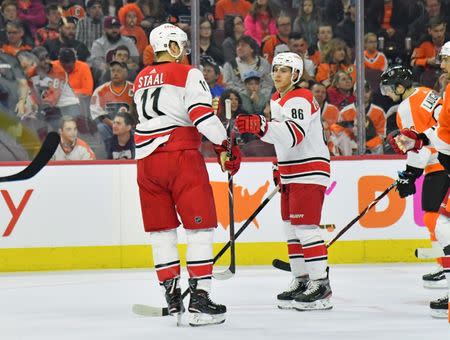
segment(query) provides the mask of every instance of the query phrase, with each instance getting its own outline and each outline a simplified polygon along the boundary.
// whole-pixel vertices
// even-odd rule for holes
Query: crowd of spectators
[[[54,157],[58,160],[99,159],[130,159],[134,157],[133,131],[138,120],[133,100],[133,82],[137,72],[154,61],[154,54],[148,40],[149,32],[160,23],[171,22],[191,35],[191,0],[50,0],[2,0],[0,6],[0,139],[0,160],[22,160],[32,157],[49,131],[58,131],[63,140]],[[269,100],[274,90],[271,75],[271,61],[278,52],[293,51],[304,59],[304,70],[300,86],[311,89],[320,105],[325,134],[332,156],[356,154],[358,139],[355,88],[356,75],[355,58],[355,36],[356,0],[200,0],[199,41],[201,68],[211,91],[214,109],[226,124],[223,114],[224,100],[230,97],[234,114],[260,114],[270,118]],[[436,57],[441,47],[449,38],[450,0],[365,0],[365,34],[364,38],[366,137],[366,153],[379,154],[391,152],[385,141],[386,135],[396,130],[395,105],[389,98],[381,96],[378,85],[381,73],[390,65],[401,64],[411,67],[418,83],[441,92],[446,80],[442,76]],[[272,147],[250,136],[236,136],[245,156],[274,156]],[[206,157],[210,155],[211,146],[206,143],[201,147]],[[190,55],[181,62],[190,63]]]

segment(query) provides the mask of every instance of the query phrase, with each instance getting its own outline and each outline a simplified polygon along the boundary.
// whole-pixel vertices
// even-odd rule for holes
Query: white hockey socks
[[[300,241],[296,235],[294,227],[289,221],[283,221],[283,226],[287,241],[288,251],[289,260],[291,268],[291,273],[295,278],[307,275],[308,274],[307,269],[305,265],[304,256],[302,246]]]
[[[152,245],[155,268],[160,285],[167,280],[175,278],[180,276],[180,266],[179,253],[177,247],[178,240],[176,229],[172,229],[167,231],[155,232],[150,232],[150,240]]]
[[[210,292],[211,286],[211,281],[213,266],[213,242],[214,228],[209,229],[193,230],[186,230],[187,242],[187,255],[186,253],[187,268],[190,278],[197,279],[197,289],[205,290],[205,291]]]
[[[450,287],[450,218],[443,215],[440,215],[437,220],[435,231],[436,237],[439,243],[443,250],[444,254],[442,258],[442,265],[447,281],[447,282]]]
[[[315,225],[295,225],[294,227],[295,233],[302,245],[305,263],[307,271],[311,280],[317,280],[327,278],[327,249],[320,233],[319,227]]]

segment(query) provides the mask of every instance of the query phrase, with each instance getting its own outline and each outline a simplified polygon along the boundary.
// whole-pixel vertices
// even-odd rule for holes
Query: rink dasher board
[[[0,271],[148,267],[153,265],[149,237],[143,230],[136,178],[136,165],[132,162],[122,162],[118,164],[106,162],[50,164],[36,177],[24,182],[1,184],[0,189],[0,232],[3,236],[0,240]],[[402,201],[394,191],[353,227],[330,250],[330,263],[391,262],[415,262],[414,249],[430,246],[426,229],[421,223],[420,191],[414,196]],[[404,159],[361,160],[332,161],[330,185],[327,192],[321,224],[334,224],[337,228],[332,232],[322,229],[324,239],[329,240],[378,194],[384,190],[396,177],[397,171],[404,168]],[[287,254],[282,227],[280,222],[279,195],[276,195],[237,241],[237,265],[269,265],[274,257],[286,259]],[[239,173],[234,177],[236,231],[273,188],[270,161],[256,162],[244,162]],[[219,225],[215,234],[215,252],[219,251],[228,238],[227,221],[227,177],[214,162],[209,162],[207,166],[216,201]],[[184,231],[179,231],[180,251],[184,262],[185,239]],[[0,175],[16,172],[17,166],[1,166]],[[225,255],[217,264],[226,265],[229,257]]]

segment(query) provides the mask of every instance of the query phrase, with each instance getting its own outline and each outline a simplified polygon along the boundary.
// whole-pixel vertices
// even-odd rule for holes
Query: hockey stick
[[[229,224],[230,246],[230,264],[228,268],[223,272],[213,273],[213,278],[220,280],[225,280],[229,279],[234,276],[236,270],[235,261],[235,240],[234,217],[234,200],[233,181],[233,177],[228,171],[228,192],[229,214]],[[231,159],[232,155],[232,148],[233,138],[232,133],[233,129],[231,107],[231,100],[226,98],[225,103],[225,110],[226,118],[228,121],[227,136],[228,134],[227,158]]]
[[[158,307],[140,304],[136,304],[132,306],[133,313],[144,316],[150,316],[154,317],[165,316],[169,315],[167,307]],[[241,234],[251,223],[275,195],[279,189],[278,185],[263,201],[241,227],[235,235],[236,240]],[[231,241],[228,241],[227,243],[219,252],[213,259],[213,263],[216,263],[221,257],[228,249],[231,245]],[[189,289],[187,289],[183,292],[182,296],[183,300],[189,293]]]
[[[339,232],[329,243],[328,241],[327,248],[329,248],[337,240],[349,229],[358,221],[374,206],[394,188],[398,185],[398,180],[394,181],[387,189],[372,201],[362,212],[349,223],[341,230]],[[291,271],[290,264],[287,262],[283,261],[279,259],[274,259],[272,263],[274,267],[284,271]]]
[[[445,256],[443,250],[439,248],[433,247],[431,248],[418,248],[415,250],[415,254],[416,258],[423,259],[434,259]]]
[[[47,136],[42,145],[38,153],[32,161],[26,168],[19,172],[15,174],[7,176],[0,177],[0,182],[10,182],[24,180],[31,178],[34,176],[46,165],[53,155],[57,148],[60,140],[59,134],[55,132],[50,132]]]

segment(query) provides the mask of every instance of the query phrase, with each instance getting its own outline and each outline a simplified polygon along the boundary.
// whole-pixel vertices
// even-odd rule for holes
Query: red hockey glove
[[[254,114],[241,114],[237,116],[235,123],[240,133],[249,133],[258,135],[259,137],[263,137],[267,131],[268,125],[265,117],[260,115]]]
[[[236,174],[240,168],[241,160],[241,155],[239,147],[237,145],[233,145],[231,151],[231,158],[227,157],[228,144],[228,140],[224,140],[221,145],[214,145],[214,149],[217,155],[217,159],[219,164],[221,165],[222,171],[228,171],[232,176]]]
[[[420,134],[415,131],[411,129],[402,129],[398,135],[394,137],[388,135],[388,140],[391,146],[396,153],[401,154],[405,154],[409,151],[412,151],[416,153],[428,142],[428,138],[424,134]]]

